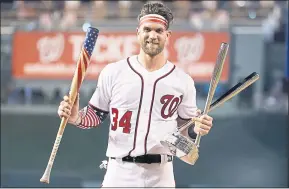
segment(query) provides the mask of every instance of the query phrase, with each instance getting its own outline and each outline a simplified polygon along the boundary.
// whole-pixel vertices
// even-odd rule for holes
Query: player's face
[[[137,32],[138,40],[143,51],[150,56],[155,56],[162,52],[164,48],[166,42],[168,38],[171,34],[171,31],[166,30],[166,29],[162,24],[156,23],[149,23],[149,22],[141,25]]]

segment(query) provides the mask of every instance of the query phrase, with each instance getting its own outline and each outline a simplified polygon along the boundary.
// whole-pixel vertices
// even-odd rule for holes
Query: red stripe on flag
[[[89,115],[92,122],[93,127],[94,125],[98,125],[99,124],[97,115],[95,113],[92,109],[88,108],[88,113],[87,114]]]
[[[78,92],[81,84],[82,78],[82,68],[81,64],[83,63],[83,57],[81,54],[80,59],[80,65],[78,65],[78,71],[77,75],[78,73],[77,84],[77,90]]]
[[[89,55],[87,51],[85,51],[87,50],[83,48],[84,55],[82,56],[84,56],[84,60],[85,70],[85,72],[88,66],[89,60]]]

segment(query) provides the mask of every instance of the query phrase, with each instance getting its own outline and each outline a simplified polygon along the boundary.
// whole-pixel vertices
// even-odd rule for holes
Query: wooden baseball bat
[[[230,99],[235,96],[248,87],[252,84],[259,79],[259,74],[258,74],[255,72],[253,72],[245,78],[230,89],[220,97],[214,102],[210,105],[210,110],[208,111],[211,111],[216,108],[218,107]]]
[[[76,69],[72,79],[69,95],[69,97],[70,101],[73,105],[79,91],[79,89],[83,81],[88,67],[90,62],[90,58],[91,56],[96,43],[97,37],[98,39],[99,30],[95,28],[91,27],[89,27],[86,33],[86,35],[80,54],[79,58],[76,65]],[[43,175],[41,179],[40,178],[40,182],[49,184],[52,167],[59,147],[65,128],[68,121],[68,118],[62,118],[61,121],[53,147],[47,166]]]
[[[241,81],[231,88],[225,93],[212,103],[210,106],[209,112],[220,106],[235,96],[248,87],[252,84],[259,79],[259,75],[255,72],[253,72]],[[192,119],[188,121],[181,126],[179,127],[182,128],[186,128],[191,125],[194,124],[195,120],[193,119]],[[203,115],[203,112],[202,113]]]
[[[209,90],[205,106],[203,113],[206,114],[208,113],[215,91],[219,82],[223,67],[229,47],[229,44],[225,43],[222,43],[220,47],[219,52],[217,57],[217,61],[215,66],[214,69],[210,84]],[[201,139],[201,135],[202,134],[198,133],[195,142],[196,146],[199,147],[199,144]]]
[[[227,43],[222,43],[219,50],[217,58],[216,65],[215,64],[210,84],[209,91],[208,93],[206,102],[205,107],[203,112],[206,113],[208,112],[210,104],[211,104],[213,97],[221,75],[223,67],[223,65],[225,61],[229,46]],[[185,124],[178,128],[180,132],[187,128],[189,125],[187,124]],[[200,135],[199,133],[196,139],[200,140]]]

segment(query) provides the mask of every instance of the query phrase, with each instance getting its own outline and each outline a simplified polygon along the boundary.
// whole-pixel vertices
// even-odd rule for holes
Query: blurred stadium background
[[[136,17],[145,1],[10,1],[1,2],[1,187],[99,187],[105,172],[98,167],[105,158],[108,128],[108,119],[101,127],[90,130],[82,130],[67,126],[52,172],[50,185],[44,185],[38,182],[45,169],[60,122],[56,112],[62,96],[68,92],[80,46],[88,26],[95,26],[101,31],[96,46],[95,54],[91,63],[91,72],[81,88],[81,105],[85,106],[96,86],[98,72],[108,63],[137,53],[134,34],[137,23]],[[225,41],[230,42],[230,53],[222,79],[215,96],[220,95],[243,78],[255,71],[260,74],[260,79],[252,86],[230,101],[211,113],[215,120],[213,132],[202,140],[200,158],[195,166],[190,166],[176,159],[174,166],[177,187],[288,187],[288,122],[286,118],[288,110],[288,38],[286,43],[286,28],[288,28],[288,1],[164,1],[175,13],[175,20],[171,29],[175,32],[167,50],[169,58],[181,66],[194,77],[198,93],[197,100],[200,108],[204,107],[210,76],[206,70],[210,70],[216,58],[220,42]]]

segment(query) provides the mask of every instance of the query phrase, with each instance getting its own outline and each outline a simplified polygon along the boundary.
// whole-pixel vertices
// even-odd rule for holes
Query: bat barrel
[[[206,114],[209,112],[210,106],[211,103],[217,86],[220,79],[220,78],[225,60],[226,60],[227,53],[229,48],[229,44],[225,43],[222,43],[219,50],[215,67],[214,68],[211,80],[208,94],[206,102],[203,113]],[[202,134],[198,133],[196,138],[195,143],[198,147],[201,139],[201,135]]]
[[[240,82],[233,87],[220,97],[213,103],[212,103],[210,107],[210,111],[211,111],[230,99],[235,96],[242,91],[259,79],[259,75],[255,72],[254,72],[247,77],[241,82]]]
[[[69,97],[72,104],[75,100],[81,85],[84,79],[87,69],[89,65],[92,54],[97,38],[98,38],[99,30],[95,28],[91,27],[89,27],[87,31],[85,39],[80,53],[79,58],[77,62],[77,66],[72,80]]]
[[[207,114],[209,110],[210,105],[214,96],[214,94],[221,76],[223,68],[224,63],[226,59],[227,53],[229,48],[229,44],[225,43],[222,43],[219,50],[215,67],[214,68],[212,76],[210,83],[210,85],[206,102],[204,109],[204,114]]]

